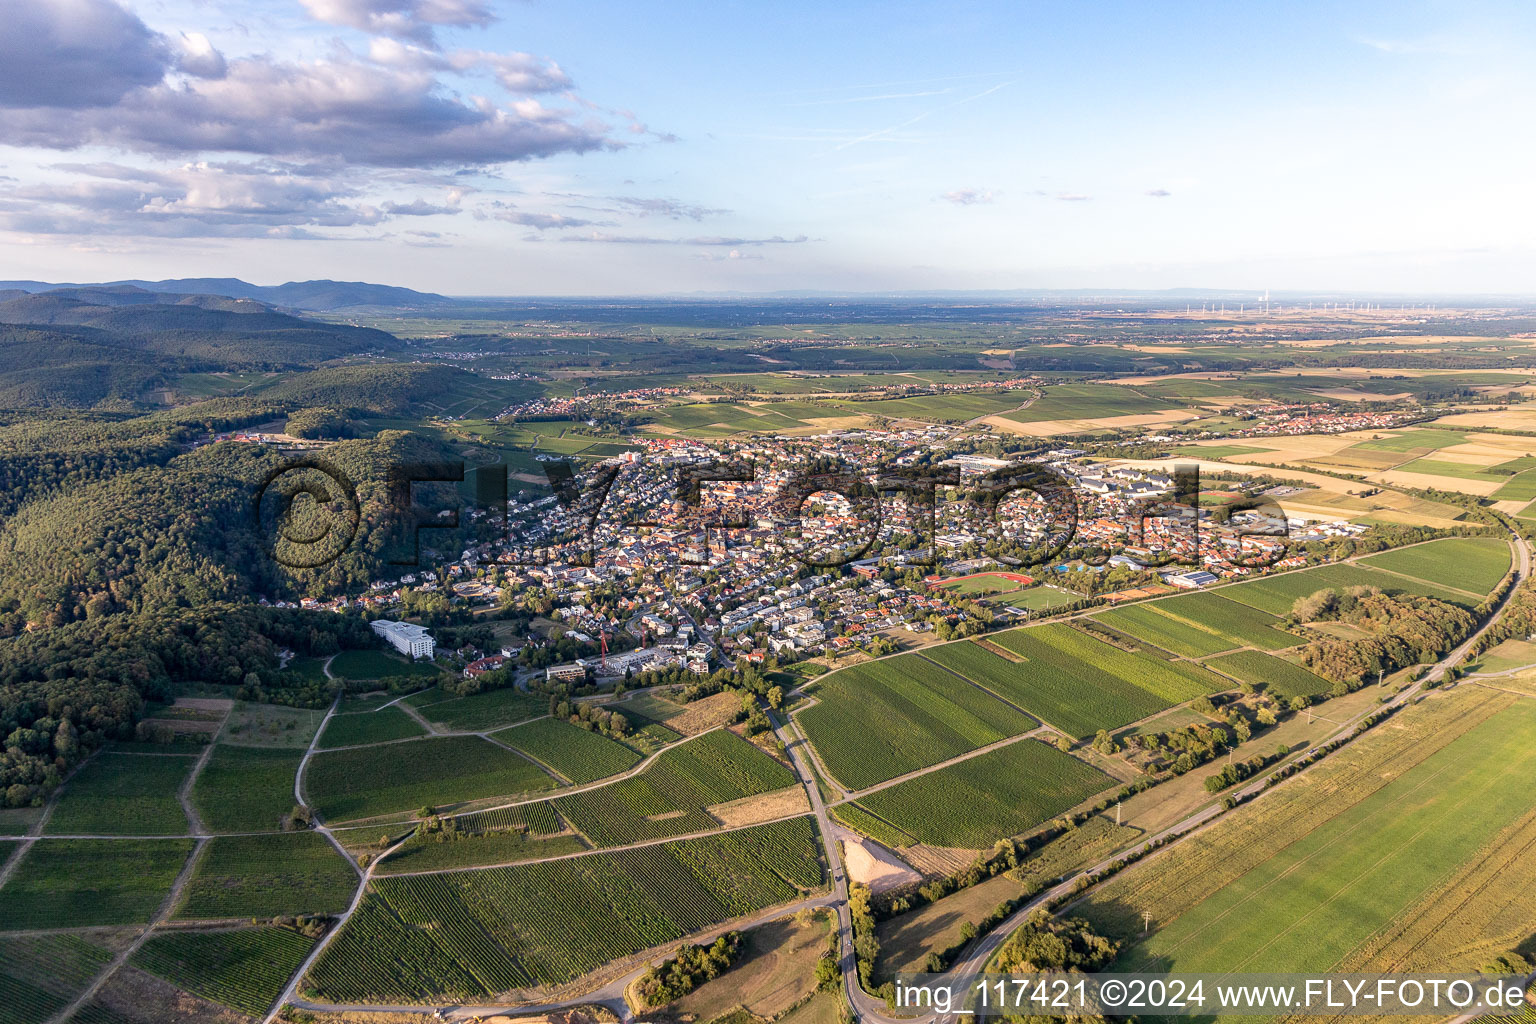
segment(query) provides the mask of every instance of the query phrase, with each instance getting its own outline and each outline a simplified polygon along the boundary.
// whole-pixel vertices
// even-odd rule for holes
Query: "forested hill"
[[[159,293],[123,286],[97,289],[61,289],[39,294],[16,293],[0,302],[0,408],[93,407],[130,408],[183,373],[232,371],[306,369],[342,357],[397,350],[401,343],[390,334],[373,329],[317,322],[279,312],[267,305],[247,298]]]
[[[452,453],[444,446],[408,432],[386,431],[374,438],[342,441],[327,448],[324,458],[354,483],[361,517],[356,538],[338,559],[318,569],[288,569],[272,556],[272,541],[278,535],[274,517],[288,507],[280,498],[264,499],[264,483],[284,464],[281,455],[264,447],[229,443],[205,446],[163,462],[151,461],[135,466],[125,457],[93,479],[86,475],[44,496],[23,501],[0,525],[0,636],[122,614],[153,616],[213,602],[363,592],[404,549],[406,524],[389,507],[387,475],[390,465],[442,461]],[[310,504],[315,523],[343,523],[347,509],[336,488],[316,478],[333,501]],[[300,480],[283,476],[285,495]],[[457,536],[432,540],[454,546]],[[326,530],[304,530],[304,535],[323,536]]]
[[[25,502],[38,500],[134,469],[167,463],[208,431],[232,429],[287,418],[300,411],[322,409],[341,417],[399,415],[414,404],[451,391],[470,374],[452,367],[391,363],[335,367],[297,374],[256,395],[213,399],[143,415],[63,410],[0,412],[0,533],[4,533],[6,519]]]
[[[207,295],[251,299],[281,307],[313,311],[328,311],[356,307],[432,308],[450,305],[455,301],[439,294],[421,292],[406,288],[367,283],[320,280],[287,283],[275,286],[257,286],[235,278],[189,278],[158,281],[131,280],[101,285],[73,284],[52,284],[35,281],[0,281],[0,297],[8,291],[32,293],[77,289],[98,289],[125,286],[152,293],[172,293],[182,295]]]
[[[103,333],[85,338],[101,346],[126,353],[128,362],[142,360],[144,355],[177,358],[213,369],[304,367],[345,355],[398,348],[398,340],[384,331],[316,322],[280,313],[254,300],[213,296],[154,293],[131,287],[120,288],[64,290],[25,296],[0,303],[0,323],[33,326],[66,326],[93,328]]]

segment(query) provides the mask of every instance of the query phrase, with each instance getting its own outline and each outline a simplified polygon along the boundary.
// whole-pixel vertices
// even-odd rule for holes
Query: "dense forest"
[[[371,642],[371,631],[361,617],[264,608],[248,604],[212,603],[142,615],[117,615],[26,633],[0,643],[0,727],[6,735],[4,755],[0,757],[0,790],[7,806],[23,806],[45,797],[82,758],[110,739],[127,739],[147,700],[168,700],[174,684],[192,682],[281,691],[299,685],[278,667],[278,648],[319,655]]]
[[[0,527],[0,636],[33,626],[51,626],[123,612],[142,614],[241,598],[310,596],[338,592],[360,593],[406,551],[405,523],[391,512],[386,478],[392,465],[445,459],[451,453],[438,444],[407,432],[387,431],[374,438],[339,442],[326,450],[325,460],[355,485],[360,516],[355,539],[333,563],[317,568],[289,568],[309,560],[272,541],[279,534],[277,521],[302,483],[316,484],[333,500],[293,502],[294,513],[336,521],[339,530],[349,514],[343,490],[313,471],[286,472],[263,498],[263,482],[284,465],[283,457],[264,447],[229,444],[204,446],[160,464],[148,464],[77,483],[21,505]]]

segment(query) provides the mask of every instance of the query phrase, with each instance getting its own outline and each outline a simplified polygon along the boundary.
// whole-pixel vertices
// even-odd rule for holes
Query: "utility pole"
[[[1143,914],[1144,922],[1144,935],[1148,934],[1150,923],[1150,912],[1144,910]]]
[[[1121,803],[1117,800],[1117,807],[1116,824],[1118,828],[1121,824]]]

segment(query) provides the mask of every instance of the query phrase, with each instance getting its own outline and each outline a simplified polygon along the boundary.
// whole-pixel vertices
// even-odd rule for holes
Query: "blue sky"
[[[27,0],[0,42],[0,197],[0,276],[60,279],[233,275],[264,283],[311,277],[366,279],[458,294],[633,294],[731,290],[1212,287],[1403,292],[1530,292],[1536,261],[1530,118],[1536,96],[1536,9],[1521,4],[559,3],[476,0]]]

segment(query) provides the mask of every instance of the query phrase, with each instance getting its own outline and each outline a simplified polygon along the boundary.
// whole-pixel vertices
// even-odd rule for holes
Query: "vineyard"
[[[930,649],[925,655],[951,667],[1070,735],[1082,737],[1147,717],[1170,706],[1225,687],[1225,681],[1195,665],[1165,661],[1115,647],[1069,625],[1055,624],[994,634],[989,640],[1026,659],[1018,664],[991,654],[973,643],[944,645]]]
[[[807,817],[690,841],[504,868],[379,879],[358,912],[310,971],[306,988],[314,997],[346,1002],[479,998],[531,983],[560,984],[612,960],[672,941],[726,919],[798,898],[803,890],[823,884],[812,822]]]
[[[376,867],[376,874],[382,875],[421,871],[436,871],[514,863],[581,852],[589,848],[578,836],[568,834],[550,837],[535,837],[514,830],[471,834],[443,841],[432,837],[412,837]]]
[[[818,703],[795,714],[829,772],[845,786],[861,789],[1036,727],[1036,721],[915,653],[845,669],[825,677],[817,684]]]
[[[266,831],[278,828],[280,820],[294,807],[294,782],[303,751],[272,748],[232,746],[220,743],[194,783],[191,800],[205,826],[212,832]]]
[[[639,754],[620,743],[562,720],[545,718],[494,733],[496,739],[525,753],[576,784],[590,782],[625,771],[641,759]]]
[[[31,938],[7,938],[0,941],[0,1020],[8,1024],[44,1024],[86,989],[95,976],[111,959],[110,953],[72,935],[50,935]]]
[[[307,957],[315,941],[284,928],[252,928],[230,931],[167,931],[152,936],[131,958],[132,965],[199,996],[257,1017],[263,1016]]]
[[[142,1024],[136,1021],[94,999],[78,1011],[70,1020],[69,1024]]]
[[[1463,869],[1484,859],[1500,831],[1530,814],[1530,779],[1536,771],[1536,705],[1504,694],[1460,693],[1422,705],[1401,727],[1375,730],[1317,766],[1311,785],[1282,789],[1270,798],[1223,819],[1199,837],[1118,876],[1076,910],[1105,933],[1134,939],[1116,968],[1207,972],[1251,970],[1317,972],[1333,970],[1343,957],[1391,933],[1404,910],[1428,898],[1446,907],[1460,906],[1478,894],[1473,889],[1444,889],[1458,878],[1472,879]],[[1445,916],[1447,932],[1419,936],[1432,949],[1463,933],[1455,913]],[[1231,907],[1252,900],[1263,913],[1231,913]],[[1150,914],[1159,926],[1143,940],[1142,913]],[[1292,882],[1304,865],[1306,885]]]
[[[267,918],[280,915],[337,913],[347,908],[358,884],[357,876],[342,855],[318,832],[300,832],[253,836],[228,836],[211,839],[200,857],[175,915],[179,919]]]
[[[321,748],[336,748],[405,739],[424,735],[424,731],[416,721],[397,707],[387,707],[377,710],[334,715],[329,721],[320,740]]]
[[[1240,651],[1209,660],[1206,664],[1239,680],[1260,687],[1280,698],[1287,699],[1297,696],[1312,696],[1328,692],[1332,685],[1327,680],[1298,665],[1278,657],[1252,651]]]
[[[161,904],[195,844],[189,839],[105,839],[101,840],[41,840],[31,847],[0,891],[0,930],[22,930],[147,923]]]
[[[1451,538],[1374,555],[1360,560],[1368,565],[1476,594],[1488,594],[1510,569],[1510,548],[1503,539],[1487,538]]]
[[[515,753],[476,736],[445,737],[316,754],[306,772],[306,787],[314,807],[328,820],[341,821],[489,797],[530,792],[551,788],[556,783],[545,772]]]
[[[888,822],[871,813],[858,804],[850,802],[836,805],[829,808],[832,817],[848,827],[869,837],[893,849],[897,849],[913,845],[916,841],[915,838]]]
[[[718,803],[786,788],[796,783],[792,772],[770,756],[726,730],[715,730],[666,751],[637,775],[604,786],[556,799],[553,804],[562,817],[598,847],[615,846],[715,829],[720,823],[703,809]]]
[[[424,680],[435,679],[441,672],[429,662],[418,662],[384,651],[362,649],[344,651],[336,655],[331,663],[331,672],[338,677],[351,680],[369,680],[397,676],[416,676]]]
[[[501,830],[525,830],[534,835],[551,835],[562,831],[558,818],[549,802],[542,802],[518,805],[462,815],[457,818],[458,827],[465,832],[483,832]]]
[[[1303,639],[1275,627],[1278,619],[1264,612],[1210,593],[1196,593],[1153,602],[1131,605],[1093,616],[1105,625],[1183,656],[1198,657],[1247,646],[1276,650],[1299,645]]]
[[[425,718],[442,728],[459,731],[487,731],[508,726],[548,714],[547,699],[514,689],[493,690],[453,699],[435,688],[409,698],[405,701],[422,713]]]
[[[1113,785],[1116,781],[1094,768],[1042,742],[1026,739],[870,794],[858,801],[869,811],[888,821],[900,822],[902,829],[924,844],[982,850],[999,839],[1023,833]]]
[[[82,767],[66,785],[44,834],[161,835],[186,834],[190,826],[176,793],[196,762],[192,757],[102,753]]]

